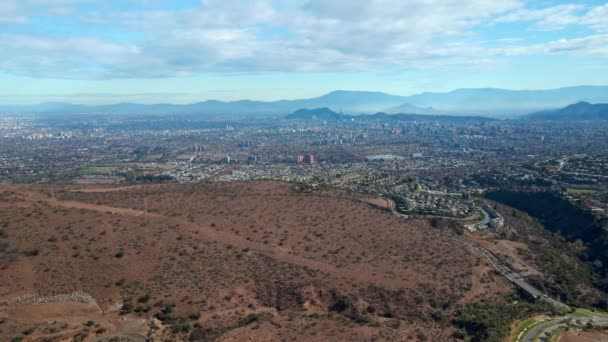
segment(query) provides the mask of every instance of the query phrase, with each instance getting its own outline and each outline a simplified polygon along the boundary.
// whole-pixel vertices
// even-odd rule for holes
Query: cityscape
[[[0,342],[608,342],[608,0],[426,0],[422,1],[362,0],[1,0],[0,9]]]

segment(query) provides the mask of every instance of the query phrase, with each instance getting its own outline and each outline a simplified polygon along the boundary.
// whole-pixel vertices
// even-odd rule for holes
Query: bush
[[[151,298],[149,294],[146,294],[144,295],[140,297],[139,296],[138,302],[141,303],[147,303],[150,299]]]
[[[188,322],[184,320],[180,320],[179,322],[175,323],[172,327],[172,331],[174,334],[181,333],[186,333],[191,331],[192,329],[192,325]]]
[[[29,256],[35,256],[39,255],[39,250],[37,249],[30,249],[32,250],[28,250],[24,252],[24,255]]]
[[[155,314],[154,317],[158,319],[164,323],[165,324],[170,324],[174,322],[174,317],[172,316],[174,308],[174,307],[175,306],[170,304],[165,306],[162,310]]]
[[[238,325],[241,326],[245,326],[257,321],[258,321],[258,317],[257,315],[252,313],[252,314],[247,315],[247,316],[239,321]]]
[[[342,312],[352,307],[352,299],[347,296],[341,296],[331,308],[331,310],[339,312]]]
[[[121,315],[123,315],[131,313],[133,310],[133,306],[130,302],[126,301],[125,301],[121,307],[120,312]]]

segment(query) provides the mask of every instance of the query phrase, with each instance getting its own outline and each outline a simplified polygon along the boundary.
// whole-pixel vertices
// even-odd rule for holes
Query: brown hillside
[[[157,340],[248,340],[383,340],[448,340],[453,331],[448,324],[437,320],[437,312],[447,315],[457,302],[494,298],[509,288],[480,282],[489,268],[476,266],[479,262],[464,249],[449,239],[446,232],[433,228],[422,220],[403,220],[355,195],[333,190],[305,193],[294,191],[289,184],[269,182],[235,182],[94,189],[80,189],[73,186],[5,186],[0,188],[0,227],[6,234],[0,240],[0,321],[0,340],[21,334],[33,340],[46,336],[50,341],[76,337],[93,340],[95,335],[129,334],[135,340],[150,333]],[[122,304],[124,315],[118,314]]]

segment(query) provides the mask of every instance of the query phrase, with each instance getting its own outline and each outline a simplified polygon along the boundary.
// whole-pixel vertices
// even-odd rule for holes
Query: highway
[[[549,297],[533,286],[525,281],[519,273],[513,271],[492,254],[490,251],[473,242],[467,240],[459,236],[454,236],[453,239],[458,242],[466,246],[473,254],[484,257],[493,267],[509,280],[536,299],[540,299],[546,301],[555,306],[561,309],[569,309],[569,306]]]
[[[452,239],[468,248],[473,254],[484,257],[491,265],[513,283],[528,293],[534,298],[546,301],[561,309],[569,309],[568,306],[560,302],[549,297],[525,281],[521,275],[513,271],[509,268],[497,258],[488,250],[477,244],[457,235],[453,235]],[[400,214],[396,209],[394,203],[389,197],[388,201],[390,209],[394,215],[404,218],[408,216]],[[488,219],[489,215],[488,216],[484,209],[485,216],[483,220]]]

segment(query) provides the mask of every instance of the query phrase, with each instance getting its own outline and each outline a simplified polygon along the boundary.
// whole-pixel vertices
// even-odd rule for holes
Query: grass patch
[[[567,191],[568,193],[573,194],[593,194],[597,193],[597,191],[592,189],[584,189],[572,188],[568,188]]]
[[[109,174],[115,169],[114,167],[100,166],[97,166],[93,167],[86,167],[80,170],[80,174],[83,175],[105,175]]]
[[[587,317],[595,315],[598,316],[604,316],[608,317],[608,312],[599,310],[594,310],[594,311],[586,309],[584,309],[578,308],[572,315],[576,317]]]

